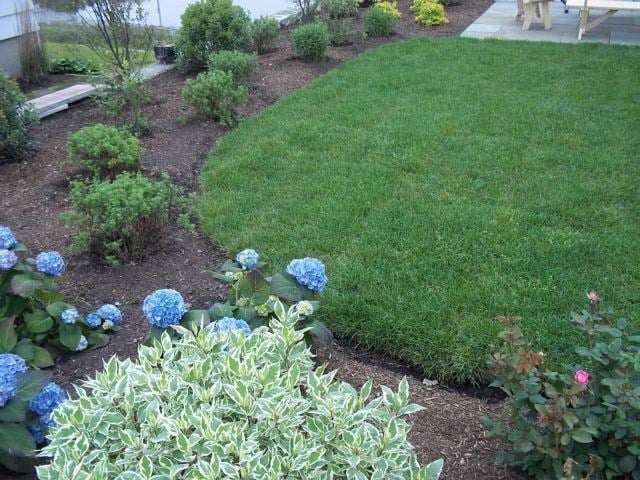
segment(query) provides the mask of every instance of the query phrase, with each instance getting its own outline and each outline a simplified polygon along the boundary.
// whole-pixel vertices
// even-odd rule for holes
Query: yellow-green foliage
[[[423,25],[433,26],[440,25],[444,25],[449,23],[448,19],[446,18],[443,5],[434,0],[414,0],[413,4],[410,8],[410,12],[415,15],[416,22]]]
[[[401,14],[398,9],[396,0],[392,2],[390,1],[383,1],[376,4],[375,7],[383,10],[395,18],[400,18]]]

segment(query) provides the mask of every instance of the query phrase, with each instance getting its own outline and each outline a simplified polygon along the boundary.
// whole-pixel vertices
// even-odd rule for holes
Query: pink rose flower
[[[583,385],[587,384],[589,379],[589,375],[586,371],[580,370],[579,370],[575,373],[574,378],[576,382],[577,383]]]

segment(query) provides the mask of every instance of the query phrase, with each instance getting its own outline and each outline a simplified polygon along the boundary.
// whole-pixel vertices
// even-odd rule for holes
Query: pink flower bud
[[[587,297],[590,303],[595,303],[600,301],[600,299],[597,293],[598,292],[596,292],[592,290],[587,293]]]
[[[579,370],[575,373],[574,378],[574,380],[579,384],[584,385],[588,384],[589,379],[589,375],[586,371],[580,370]]]

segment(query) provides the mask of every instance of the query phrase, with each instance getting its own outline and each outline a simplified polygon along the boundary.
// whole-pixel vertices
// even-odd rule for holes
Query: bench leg
[[[545,0],[542,4],[542,14],[544,22],[544,26],[545,30],[550,30],[551,28],[551,18],[549,8],[549,2]]]
[[[587,26],[589,13],[589,9],[581,9],[580,12],[580,19],[578,35],[578,40],[582,40],[581,39],[584,33],[586,33],[586,28]]]
[[[524,14],[523,0],[517,0],[517,9],[516,13],[514,17],[514,20],[517,20],[521,18]]]
[[[536,14],[536,6],[530,3],[526,3],[528,4],[524,4],[524,22],[521,30],[529,30],[530,26],[533,21]]]

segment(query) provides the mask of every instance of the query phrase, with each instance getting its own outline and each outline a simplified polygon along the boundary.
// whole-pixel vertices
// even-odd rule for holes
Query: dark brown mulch
[[[170,225],[144,263],[110,268],[88,255],[76,257],[67,254],[67,271],[63,287],[69,301],[78,303],[81,299],[92,304],[116,303],[125,315],[124,327],[105,348],[72,356],[59,356],[55,370],[55,380],[67,389],[101,367],[103,359],[115,354],[122,358],[135,356],[140,342],[148,328],[141,314],[141,304],[146,295],[158,288],[176,288],[194,306],[205,307],[226,297],[225,288],[212,280],[210,272],[217,269],[227,256],[222,250],[205,239],[200,232],[190,233]],[[74,231],[59,224],[58,215],[70,207],[69,184],[74,174],[72,167],[60,165],[65,157],[65,143],[69,134],[84,126],[110,121],[102,117],[91,101],[84,101],[59,114],[45,119],[35,130],[35,136],[42,146],[30,162],[0,162],[1,193],[0,198],[0,223],[10,226],[18,237],[36,253],[43,250],[67,251]],[[497,467],[492,463],[498,445],[487,439],[477,417],[484,414],[497,415],[505,407],[499,402],[467,395],[455,390],[424,383],[410,375],[413,400],[427,408],[411,418],[414,428],[411,438],[423,462],[445,457],[444,479],[511,479],[526,478],[518,473]],[[442,36],[459,34],[491,4],[490,0],[467,0],[446,8],[451,23],[447,26],[427,28],[415,24],[408,11],[411,0],[398,0],[403,16],[397,24],[398,34],[388,39],[364,38],[360,32],[351,45],[329,48],[326,63],[306,64],[292,58],[288,45],[290,30],[282,31],[276,51],[259,57],[254,88],[244,110],[244,115],[252,115],[320,75],[369,48],[388,42],[420,36]],[[152,100],[145,110],[150,118],[154,136],[142,139],[144,148],[143,171],[154,177],[167,170],[173,181],[192,191],[199,191],[199,171],[210,149],[228,130],[210,122],[196,121],[181,126],[174,121],[180,112],[180,92],[188,76],[172,71],[148,82]],[[319,360],[339,370],[338,377],[359,386],[369,377],[377,383],[396,387],[405,370],[386,358],[356,352],[338,344],[321,349]],[[362,32],[362,11],[354,26]]]

